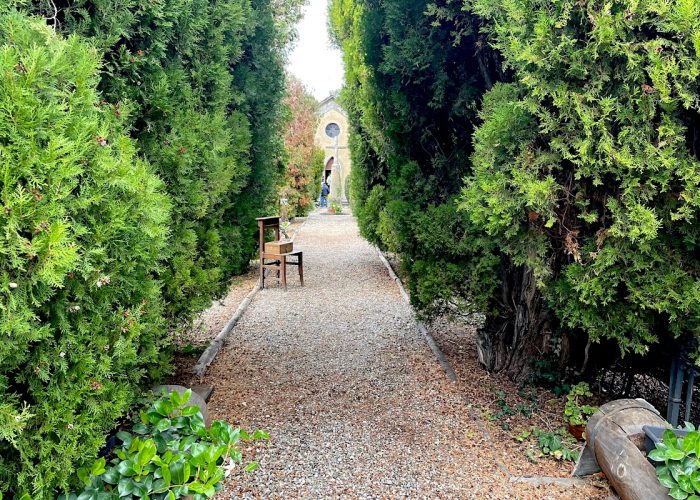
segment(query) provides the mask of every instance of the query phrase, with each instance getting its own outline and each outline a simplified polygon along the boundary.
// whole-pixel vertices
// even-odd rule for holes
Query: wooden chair
[[[265,270],[269,269],[273,271],[273,279],[282,284],[286,292],[287,289],[287,266],[296,266],[298,269],[301,286],[304,286],[303,271],[303,254],[300,250],[284,253],[273,253],[265,251],[265,231],[269,229],[274,229],[276,239],[280,240],[280,217],[265,217],[257,219],[259,228],[260,273],[260,280],[261,288],[265,287]],[[289,257],[296,258],[296,261],[288,261]]]

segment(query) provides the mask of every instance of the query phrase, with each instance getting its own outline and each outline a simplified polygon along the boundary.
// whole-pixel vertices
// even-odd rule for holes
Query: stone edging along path
[[[449,363],[443,352],[442,352],[427,328],[423,322],[416,319],[416,325],[419,332],[424,338],[440,364],[446,373],[447,377],[453,382],[457,382],[457,376],[454,370]],[[383,262],[390,276],[399,288],[402,296],[406,302],[410,305],[410,298],[401,280],[396,274],[381,250],[377,247],[377,252],[381,261]]]
[[[254,288],[248,294],[239,306],[234,314],[228,322],[201,355],[197,363],[193,369],[193,373],[198,377],[202,378],[208,366],[213,362],[227,338],[246,310],[252,301],[254,297],[260,289],[259,279]]]

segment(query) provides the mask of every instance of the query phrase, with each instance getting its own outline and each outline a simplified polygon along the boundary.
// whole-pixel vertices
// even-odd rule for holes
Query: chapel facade
[[[319,122],[315,137],[316,145],[324,151],[324,171],[323,178],[328,179],[331,189],[330,199],[343,203],[347,203],[351,163],[348,141],[349,135],[347,114],[339,104],[337,94],[333,94],[320,102],[318,111]]]

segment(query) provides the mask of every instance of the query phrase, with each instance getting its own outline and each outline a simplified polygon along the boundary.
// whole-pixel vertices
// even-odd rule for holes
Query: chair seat
[[[286,253],[278,254],[266,252],[263,253],[263,258],[277,258],[282,257],[297,256],[301,255],[303,251],[301,250],[294,250],[294,251]]]
[[[303,250],[293,250],[295,251],[279,254],[275,253],[263,252],[260,260],[261,282],[263,289],[265,285],[265,269],[276,271],[277,276],[271,276],[270,278],[274,279],[281,283],[286,291],[287,289],[287,278],[286,274],[287,266],[296,266],[298,269],[301,286],[304,286],[303,273]],[[288,257],[296,257],[296,261],[288,261]]]

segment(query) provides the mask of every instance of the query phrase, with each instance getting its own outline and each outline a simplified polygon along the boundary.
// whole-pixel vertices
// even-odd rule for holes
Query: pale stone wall
[[[346,202],[348,195],[345,191],[351,169],[351,162],[348,141],[349,136],[347,115],[338,104],[333,95],[320,103],[319,114],[320,118],[315,138],[316,145],[324,150],[324,166],[334,157],[331,179],[331,200]],[[326,133],[326,127],[332,123],[336,123],[340,128],[340,134],[335,138],[329,137]]]

